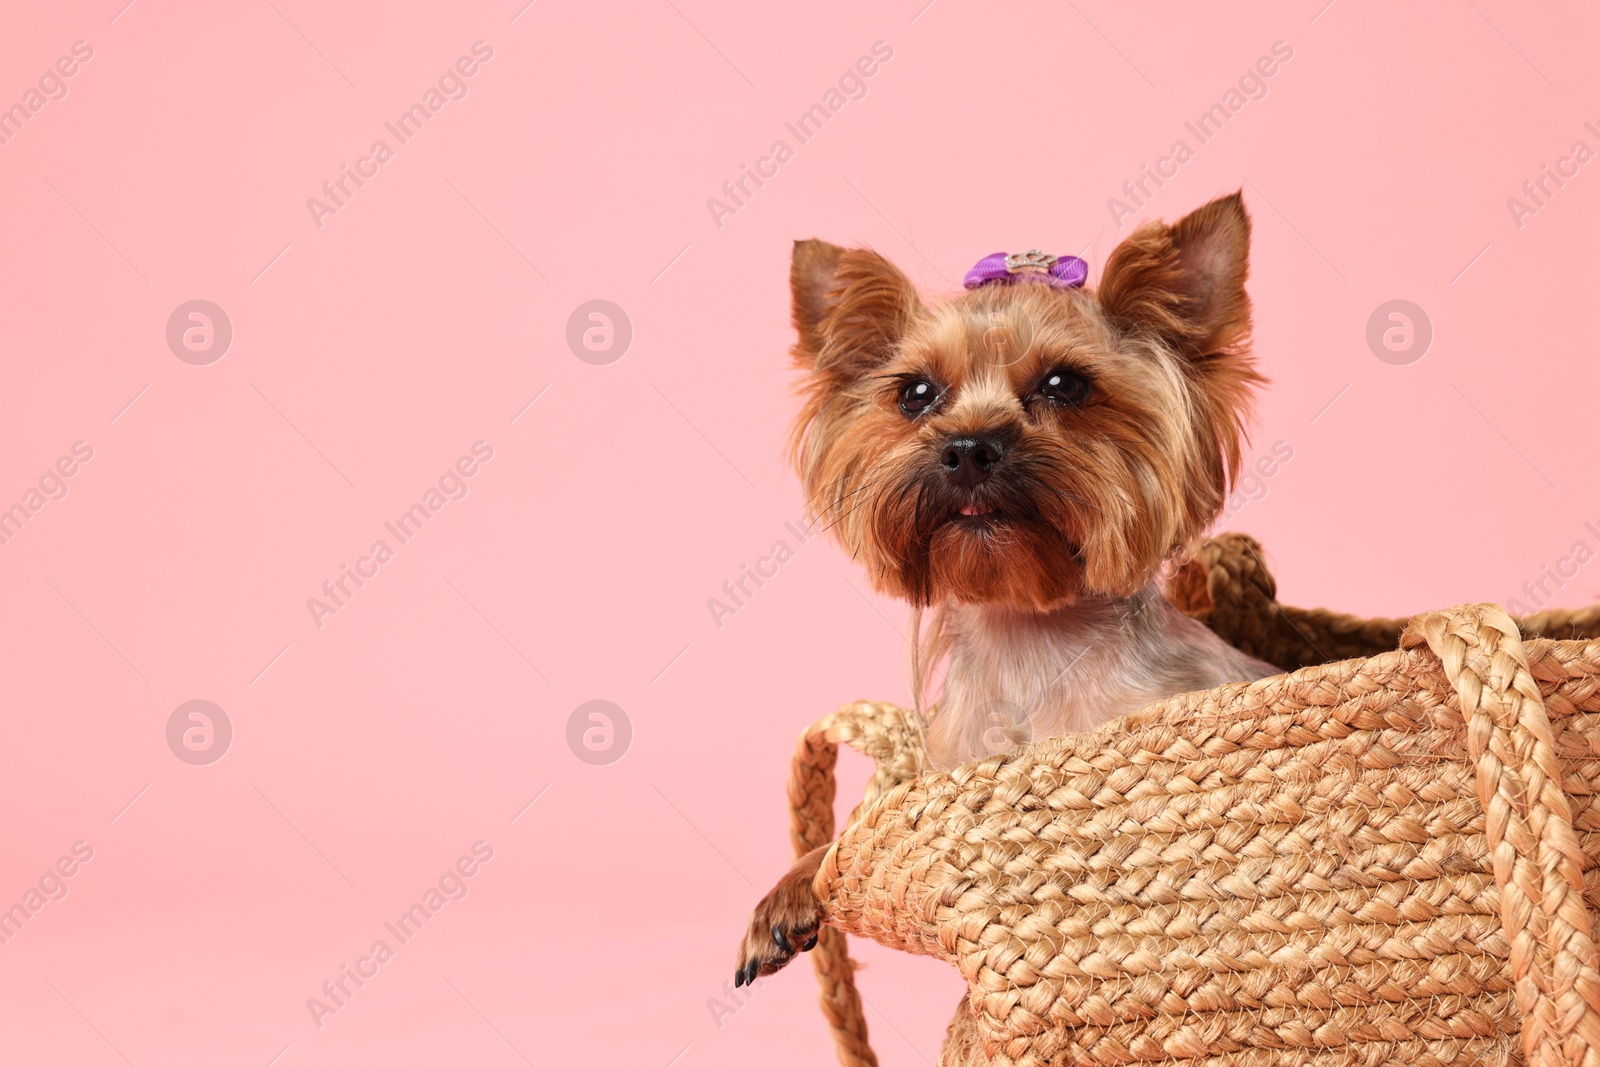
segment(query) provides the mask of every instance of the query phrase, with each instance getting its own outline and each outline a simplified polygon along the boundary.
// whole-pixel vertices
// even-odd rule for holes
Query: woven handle
[[[1473,760],[1496,882],[1501,890],[1500,916],[1511,948],[1510,968],[1523,1021],[1522,1048],[1529,1067],[1600,1064],[1600,965],[1582,892],[1584,857],[1574,829],[1549,720],[1514,621],[1497,605],[1482,604],[1416,616],[1401,637],[1402,648],[1424,644],[1437,656],[1459,699],[1469,756]]]
[[[885,703],[859,702],[847,705],[810,727],[800,740],[792,760],[789,787],[791,840],[797,857],[832,841],[835,827],[833,804],[836,792],[835,768],[839,743],[847,744],[875,760],[875,769],[857,813],[898,782],[913,779],[919,768],[921,745],[910,711]],[[828,1021],[842,1067],[877,1067],[878,1062],[869,1040],[845,932],[824,924],[812,957],[820,988],[820,1004]]]

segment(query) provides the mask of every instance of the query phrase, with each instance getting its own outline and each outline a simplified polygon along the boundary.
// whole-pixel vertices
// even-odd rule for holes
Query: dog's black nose
[[[961,437],[948,440],[941,453],[941,464],[947,476],[958,485],[973,487],[987,479],[992,469],[1001,458],[1004,450],[1000,442],[992,437]]]

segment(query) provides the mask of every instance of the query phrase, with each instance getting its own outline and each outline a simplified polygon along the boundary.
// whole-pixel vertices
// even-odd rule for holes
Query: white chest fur
[[[1017,744],[1087,730],[1167,696],[1280,673],[1278,669],[1233,649],[1200,623],[1178,612],[1153,584],[1129,599],[1087,602],[1040,615],[964,604],[947,607],[942,625],[950,652],[938,714],[929,728],[928,745],[933,767],[944,769],[1002,752]]]

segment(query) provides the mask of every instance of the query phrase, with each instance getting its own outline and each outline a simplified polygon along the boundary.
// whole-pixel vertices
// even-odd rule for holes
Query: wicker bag
[[[1381,1064],[1600,1064],[1600,970],[1591,924],[1600,900],[1600,803],[1600,640],[1600,610],[1543,613],[1514,622],[1495,605],[1468,606],[1402,620],[1368,620],[1279,606],[1255,541],[1232,534],[1206,543],[1168,595],[1234,644],[1293,673],[1170,698],[1091,733],[1044,741],[943,774],[918,775],[919,739],[908,712],[887,704],[851,704],[809,730],[796,753],[790,787],[796,854],[832,839],[833,764],[842,741],[878,760],[866,797],[814,882],[828,921],[813,955],[842,1064],[873,1066],[843,931],[953,963],[969,984],[947,1034],[940,1064],[1376,1065]]]

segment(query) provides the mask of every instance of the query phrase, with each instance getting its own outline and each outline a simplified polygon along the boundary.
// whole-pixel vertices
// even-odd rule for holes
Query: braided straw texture
[[[791,809],[791,840],[797,857],[830,843],[834,837],[835,768],[839,743],[846,743],[877,761],[861,805],[851,814],[852,823],[896,783],[911,780],[918,773],[922,742],[911,711],[888,704],[861,702],[847,706],[812,726],[802,737],[792,761],[788,792]],[[854,968],[843,931],[826,925],[820,929],[817,947],[810,953],[821,989],[820,1003],[834,1037],[840,1061],[846,1067],[876,1067],[877,1059],[869,1044],[861,1002],[854,983]]]
[[[843,931],[953,963],[970,985],[948,1032],[940,1065],[1138,1064],[1582,1064],[1600,1067],[1600,975],[1591,924],[1600,902],[1600,641],[1529,639],[1536,633],[1588,638],[1600,630],[1600,611],[1552,612],[1514,622],[1492,604],[1376,621],[1280,606],[1256,542],[1235,534],[1208,542],[1172,582],[1172,599],[1237,645],[1294,673],[1172,698],[1090,733],[1042,742],[943,774],[917,775],[921,740],[908,711],[884,704],[851,704],[807,732],[795,757],[790,793],[797,854],[832,838],[833,764],[842,740],[879,761],[865,799],[816,877],[828,924],[813,956],[844,1067],[873,1065]]]

